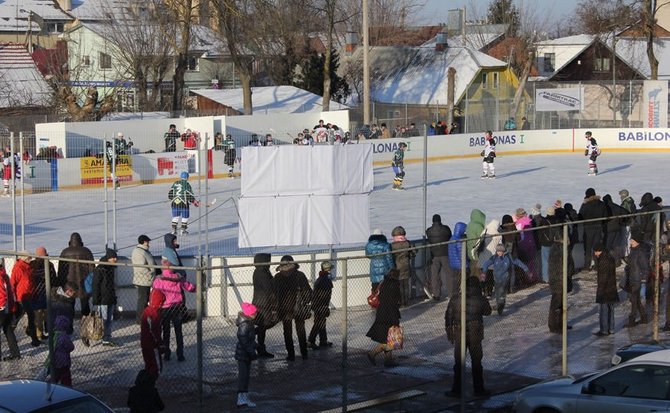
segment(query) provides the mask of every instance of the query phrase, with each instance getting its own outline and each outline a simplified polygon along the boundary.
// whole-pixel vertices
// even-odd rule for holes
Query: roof
[[[550,79],[559,72],[567,65],[594,43],[599,38],[594,35],[583,34],[579,35],[571,36],[549,40],[536,42],[536,66],[540,76],[531,78],[531,80],[541,80]],[[556,65],[553,72],[548,72],[544,71],[544,65],[540,63],[540,59],[544,59],[544,53],[554,53],[555,57]]]
[[[456,72],[455,87],[455,97],[458,101],[481,69],[506,68],[506,63],[480,52],[464,47],[448,47],[444,52],[437,52],[434,47],[421,46],[423,47],[379,47],[371,48],[370,55],[373,70],[389,74],[375,82],[371,92],[373,99],[380,102],[402,104],[431,104],[446,103],[447,97],[447,73],[449,68],[454,68]]]
[[[645,39],[639,38],[618,38],[616,44],[616,52],[617,56],[627,63],[630,67],[638,72],[647,79],[651,79],[651,70],[646,51],[647,44]],[[656,39],[654,43],[654,52],[659,63],[658,70],[658,80],[670,80],[670,38],[663,38],[661,39]]]
[[[268,87],[253,87],[252,90],[253,113],[291,113],[320,112],[323,110],[322,103],[322,97],[302,89],[291,86],[272,86]],[[190,90],[196,94],[205,97],[215,102],[232,108],[240,112],[244,112],[242,88],[236,89],[202,89]],[[348,109],[348,107],[331,100],[330,105],[330,110],[337,110]]]
[[[19,18],[23,20],[24,31],[27,26],[28,11],[32,11],[44,20],[57,20],[66,21],[73,20],[71,16],[60,8],[55,0],[20,0],[20,3],[14,0],[0,0],[0,21],[7,19],[14,19]],[[20,5],[17,8],[17,2]]]
[[[124,10],[131,6],[134,2],[127,0],[74,0],[72,3],[72,9],[71,14],[78,19],[84,21],[101,20],[107,18],[109,14],[120,16],[127,14]]]
[[[0,107],[11,107],[44,106],[48,105],[52,94],[51,89],[42,76],[24,45],[9,43],[7,44],[0,44]]]

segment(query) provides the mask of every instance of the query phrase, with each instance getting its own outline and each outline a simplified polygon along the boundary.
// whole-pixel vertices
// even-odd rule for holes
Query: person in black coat
[[[295,322],[301,355],[304,360],[308,358],[306,333],[305,328],[305,320],[309,318],[311,314],[310,304],[312,297],[312,290],[304,273],[298,270],[299,265],[294,262],[293,257],[289,255],[286,255],[281,258],[280,264],[277,268],[278,271],[274,278],[275,292],[278,304],[278,316],[282,323],[284,339],[287,352],[287,361],[295,361],[295,353],[292,328],[292,323]]]
[[[60,258],[77,259],[91,262],[80,263],[65,261],[59,261],[58,268],[58,279],[76,283],[78,286],[78,297],[80,300],[80,307],[82,316],[90,313],[89,297],[86,292],[83,284],[85,279],[90,272],[94,270],[95,266],[92,262],[94,259],[92,252],[85,246],[79,233],[73,232],[70,237],[68,245],[60,254]],[[75,305],[73,300],[73,310]]]
[[[92,304],[98,307],[104,326],[104,332],[102,342],[102,346],[114,347],[118,345],[112,341],[112,329],[113,315],[117,300],[115,289],[115,280],[116,266],[112,265],[107,265],[107,263],[116,264],[118,256],[116,252],[112,249],[107,249],[105,255],[100,259],[100,263],[94,271],[92,297]],[[90,345],[89,338],[82,338],[82,342],[87,346]]]
[[[606,225],[605,220],[589,222],[583,224],[584,267],[585,272],[591,269],[591,264],[593,256],[593,245],[603,240],[603,231]],[[580,220],[589,220],[607,217],[607,210],[605,204],[595,192],[594,188],[588,188],[585,193],[585,197],[582,205],[579,211],[578,216]]]
[[[596,303],[599,304],[599,331],[593,334],[600,337],[613,333],[614,325],[614,304],[619,301],[616,280],[616,266],[615,259],[606,247],[605,249],[602,243],[599,243],[594,246],[595,263],[597,274],[597,280]]]
[[[453,272],[450,270],[448,254],[448,244],[445,243],[451,239],[452,232],[448,225],[442,225],[440,214],[435,214],[432,219],[433,225],[426,230],[427,244],[441,244],[430,247],[431,258],[430,271],[426,278],[428,286],[423,289],[429,297],[438,300],[443,296],[451,293]],[[446,290],[444,295],[442,290]]]
[[[548,326],[551,333],[561,334],[562,332],[563,274],[563,247],[562,238],[556,238],[553,245],[550,247],[549,258],[549,287],[551,294],[551,298],[548,319]],[[567,271],[568,283],[568,292],[571,292],[571,278],[574,271],[574,263],[571,256],[568,255]],[[572,328],[570,325],[568,329]]]
[[[614,203],[610,194],[606,194],[603,198],[607,211],[607,216],[611,217],[606,223],[606,238],[604,244],[604,246],[615,259],[615,263],[619,264],[625,253],[626,235],[626,230],[629,219],[627,218],[620,218],[620,216],[627,215],[628,211],[619,205]]]
[[[248,391],[251,361],[257,359],[257,345],[255,341],[255,334],[254,319],[257,313],[257,308],[252,304],[246,303],[242,303],[242,310],[238,314],[236,325],[238,326],[237,339],[238,339],[234,356],[238,363],[238,390],[237,407],[247,406],[252,407],[257,406],[249,400]]]
[[[51,310],[48,323],[49,335],[53,334],[54,323],[57,316],[62,315],[66,317],[70,322],[69,326],[66,330],[67,335],[72,335],[73,331],[74,309],[74,303],[78,293],[78,284],[70,281],[67,281],[64,286],[51,288],[49,300],[51,300]]]
[[[367,357],[372,364],[376,366],[376,357],[379,353],[384,352],[384,366],[391,367],[398,365],[394,362],[392,355],[392,350],[387,347],[387,340],[389,327],[400,325],[400,309],[401,297],[399,276],[400,278],[400,272],[394,267],[385,277],[379,288],[379,305],[376,311],[375,319],[366,336],[379,344],[367,353]]]
[[[647,277],[651,274],[649,247],[644,241],[644,235],[642,231],[635,229],[631,230],[630,249],[630,253],[628,257],[628,264],[625,269],[625,272],[629,289],[629,298],[631,306],[631,310],[626,327],[634,327],[637,323],[637,315],[641,316],[639,323],[646,324],[648,320],[645,306],[641,298],[645,293]]]
[[[481,290],[480,280],[476,277],[470,275],[466,280],[466,329],[465,333],[466,339],[466,351],[470,353],[471,360],[474,392],[476,396],[484,396],[490,393],[484,388],[482,360],[483,356],[482,343],[484,336],[483,316],[489,316],[492,312],[491,306]],[[454,344],[454,379],[451,391],[445,393],[449,396],[461,397],[461,366],[466,364],[461,362],[461,333],[460,329],[461,321],[461,292],[457,291],[452,294],[445,315],[445,328],[448,340]]]
[[[271,260],[271,254],[265,253],[259,253],[254,256],[255,269],[253,275],[253,294],[252,303],[257,307],[257,314],[255,318],[257,345],[257,352],[259,357],[264,358],[272,358],[275,356],[268,352],[265,345],[266,331],[277,323],[277,304],[274,289],[274,283],[269,264]]]
[[[139,371],[135,381],[135,385],[130,388],[128,398],[127,404],[130,409],[130,413],[156,413],[164,410],[165,408],[164,404],[155,386],[156,378],[146,370],[143,369]]]
[[[327,341],[326,321],[331,312],[329,307],[333,286],[331,277],[332,263],[328,261],[324,261],[321,265],[321,270],[317,279],[314,285],[314,293],[311,307],[314,314],[314,323],[310,332],[308,339],[311,348],[315,350],[332,346],[332,342]],[[319,346],[316,345],[316,336],[319,335]]]

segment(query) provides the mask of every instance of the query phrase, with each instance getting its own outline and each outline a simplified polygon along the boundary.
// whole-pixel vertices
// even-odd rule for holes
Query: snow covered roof
[[[466,33],[466,36],[459,35],[447,39],[447,43],[449,47],[468,47],[475,50],[480,50],[487,46],[502,36],[504,34],[492,33]],[[437,35],[423,44],[422,47],[435,47],[437,40]]]
[[[553,39],[536,42],[537,47],[548,46],[579,46],[588,47],[595,40],[596,36],[587,34],[579,34],[581,35],[576,35]]]
[[[645,39],[639,38],[618,38],[616,44],[616,55],[623,60],[632,68],[648,79],[651,79],[651,71],[646,51],[647,44]],[[659,63],[658,72],[658,80],[670,80],[670,38],[663,38],[661,39],[656,39],[654,43],[654,52]]]
[[[105,115],[100,121],[109,121],[132,120],[145,120],[168,119],[171,117],[171,112],[166,112],[159,111],[155,112],[112,112]]]
[[[542,41],[536,43],[536,66],[540,75],[529,80],[543,80],[550,79],[594,43],[599,37],[592,35],[582,34],[578,35]],[[554,64],[553,71],[546,71],[544,61],[547,54],[553,54]]]
[[[4,108],[8,107],[43,106],[48,105],[51,95],[51,89],[42,76],[24,45],[10,43],[8,44],[0,44],[0,107]]]
[[[271,86],[269,87],[252,87],[252,93],[253,113],[291,113],[322,112],[322,97],[302,89],[291,86]],[[242,88],[236,89],[200,89],[190,91],[220,104],[230,107],[240,112],[244,112]],[[330,105],[330,110],[337,110],[348,109],[348,107],[331,100]]]
[[[0,0],[0,21],[9,18],[19,18],[24,20],[24,31],[27,24],[28,12],[32,11],[44,20],[56,20],[65,21],[72,20],[71,16],[59,8],[56,0],[20,0],[20,3],[13,0]]]
[[[125,0],[80,0],[72,2],[72,9],[71,14],[81,21],[89,21],[102,20],[107,18],[111,15],[124,15],[127,13],[127,9],[137,2]]]
[[[444,52],[437,52],[434,47],[373,47],[370,52],[372,69],[388,75],[375,82],[371,93],[374,100],[387,103],[429,104],[446,103],[447,99],[447,72],[450,67],[456,69],[455,90],[456,100],[460,99],[481,69],[504,68],[508,65],[502,61],[472,49],[463,47],[448,47]]]

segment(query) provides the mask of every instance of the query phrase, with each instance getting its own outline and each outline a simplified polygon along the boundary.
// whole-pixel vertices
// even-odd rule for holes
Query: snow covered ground
[[[481,158],[461,159],[428,163],[427,171],[427,207],[425,220],[423,216],[423,164],[406,164],[405,191],[391,191],[393,175],[390,167],[375,167],[375,189],[371,194],[370,229],[381,228],[387,236],[396,225],[405,226],[409,239],[420,239],[435,212],[441,214],[443,223],[451,226],[458,221],[468,222],[470,211],[479,207],[491,219],[500,220],[503,214],[512,214],[519,206],[529,211],[538,202],[544,209],[557,199],[571,203],[578,210],[587,188],[592,186],[599,195],[611,194],[615,202],[619,201],[618,191],[626,187],[637,202],[645,191],[668,200],[666,179],[670,171],[667,153],[607,153],[599,158],[599,176],[587,176],[587,161],[581,153],[508,156],[501,152],[495,162],[497,180],[481,180]],[[46,246],[51,255],[57,255],[67,244],[71,232],[78,231],[96,256],[102,256],[105,244],[105,208],[109,209],[108,244],[114,244],[112,205],[116,205],[116,245],[122,255],[129,255],[138,235],[145,234],[159,239],[152,244],[152,251],[159,252],[163,247],[162,236],[170,230],[171,215],[167,195],[169,184],[125,186],[116,191],[116,203],[113,191],[109,190],[107,203],[102,189],[32,194],[25,197],[26,249],[30,251],[41,245]],[[209,181],[209,201],[216,197],[216,203],[210,208],[203,208],[200,218],[196,208],[191,211],[190,235],[180,238],[182,255],[198,254],[199,244],[203,254],[207,243],[209,253],[215,255],[233,255],[253,253],[237,249],[238,222],[236,201],[240,190],[240,179],[217,179]],[[13,250],[11,198],[2,197],[0,201],[0,250]],[[204,201],[205,183],[192,182],[195,191]],[[16,222],[21,223],[21,200],[16,198]],[[18,249],[23,249],[19,224],[17,241]],[[267,249],[281,253],[288,250],[297,251],[301,248]]]

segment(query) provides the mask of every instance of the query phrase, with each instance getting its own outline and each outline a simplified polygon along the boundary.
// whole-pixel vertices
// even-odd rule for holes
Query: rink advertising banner
[[[98,184],[103,182],[105,174],[104,168],[105,162],[102,157],[84,157],[80,159],[80,164],[81,184]],[[121,155],[117,158],[116,175],[119,181],[124,182],[132,181],[132,158],[128,155]],[[109,163],[107,166],[107,181],[111,183],[111,169]]]
[[[643,99],[644,121],[644,126],[648,128],[666,128],[668,125],[668,119],[667,115],[668,107],[668,86],[667,81],[645,80],[643,88]]]
[[[157,178],[168,178],[173,177],[178,178],[181,172],[190,172],[189,164],[193,158],[194,159],[192,155],[185,152],[166,152],[168,153],[163,153],[155,160],[156,164],[155,166],[158,174]]]
[[[360,243],[366,242],[369,236],[369,195],[374,187],[372,163],[373,152],[372,145],[360,144],[356,145],[320,145],[308,146],[284,145],[269,147],[243,147],[242,151],[241,178],[240,217],[238,243],[239,247],[333,245]]]
[[[536,111],[578,111],[583,109],[583,88],[579,87],[580,88],[566,88],[544,89],[536,89]]]

